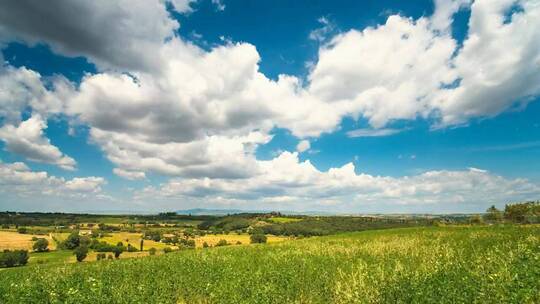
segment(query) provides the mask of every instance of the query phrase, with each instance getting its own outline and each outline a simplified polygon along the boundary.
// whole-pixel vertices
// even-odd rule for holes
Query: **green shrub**
[[[49,243],[47,239],[43,238],[39,238],[34,242],[33,246],[33,250],[36,252],[44,252],[48,251],[48,249]]]
[[[267,242],[267,238],[266,235],[262,234],[252,234],[250,237],[251,244],[252,243],[265,243]]]
[[[149,249],[149,254],[151,255],[155,255],[157,250],[155,249],[157,248],[153,248],[153,247]]]
[[[27,264],[29,257],[28,251],[24,250],[14,250],[12,251],[8,250],[4,250],[4,251],[0,253],[0,267],[9,267],[22,266]]]
[[[214,246],[225,246],[229,245],[227,241],[224,239],[220,239],[216,245]]]
[[[88,252],[88,248],[84,246],[80,246],[76,248],[75,247],[74,253],[78,262],[82,262],[87,256]]]

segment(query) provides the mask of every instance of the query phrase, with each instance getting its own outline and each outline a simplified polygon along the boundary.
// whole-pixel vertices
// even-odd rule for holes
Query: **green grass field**
[[[485,227],[439,227],[392,229],[304,239],[273,244],[189,250],[146,258],[63,265],[37,265],[3,270],[0,276],[0,303],[540,303],[540,226],[523,226]]]
[[[277,223],[281,223],[298,222],[303,220],[299,218],[277,217],[272,217],[269,220],[272,222]]]

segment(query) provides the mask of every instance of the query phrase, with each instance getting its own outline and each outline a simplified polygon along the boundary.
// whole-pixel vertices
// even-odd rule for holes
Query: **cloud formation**
[[[540,195],[540,186],[523,179],[507,179],[484,170],[472,168],[460,171],[430,171],[417,175],[397,178],[376,176],[355,173],[355,167],[352,162],[338,168],[332,168],[325,172],[320,171],[311,164],[309,160],[299,161],[297,153],[285,152],[270,161],[258,161],[261,168],[260,174],[246,180],[217,179],[213,178],[191,179],[175,179],[163,184],[159,188],[149,187],[137,193],[137,199],[198,199],[211,202],[227,202],[239,205],[248,201],[262,201],[274,207],[320,207],[319,203],[344,210],[360,210],[373,204],[388,205],[408,205],[428,207],[441,204],[453,210],[460,210],[464,207],[483,206],[503,201],[532,199]]]
[[[37,114],[22,122],[17,126],[7,124],[0,128],[0,140],[4,141],[6,145],[5,147],[7,151],[20,155],[31,161],[56,165],[66,170],[75,170],[76,163],[74,159],[65,155],[55,146],[50,143],[49,139],[44,136],[44,130],[47,126],[46,122],[42,119],[40,115]]]
[[[8,164],[0,162],[0,192],[5,197],[20,197],[33,198],[45,196],[49,197],[88,198],[104,198],[100,195],[102,191],[101,186],[107,183],[103,177],[78,177],[68,180],[50,175],[42,170],[38,172],[30,170],[26,164],[19,162]]]
[[[321,201],[351,201],[416,202],[473,202],[479,192],[491,199],[490,191],[504,199],[515,187],[517,196],[526,197],[538,189],[526,180],[509,180],[486,171],[432,171],[417,176],[398,178],[357,175],[352,164],[320,173],[309,161],[299,162],[296,154],[285,153],[268,162],[255,158],[256,147],[270,142],[273,128],[284,128],[300,139],[297,151],[302,152],[311,148],[307,139],[338,130],[343,118],[366,119],[371,128],[349,131],[349,137],[391,135],[400,131],[389,127],[396,120],[427,119],[435,128],[462,124],[474,118],[496,115],[518,104],[524,105],[540,93],[540,6],[534,1],[478,0],[471,4],[467,0],[437,1],[435,15],[415,19],[394,14],[383,24],[359,30],[354,29],[323,39],[332,33],[329,22],[322,20],[324,27],[312,33],[312,38],[324,42],[305,82],[292,75],[281,75],[274,81],[259,71],[260,55],[252,44],[230,42],[205,50],[175,34],[180,24],[170,16],[167,6],[183,14],[191,11],[192,1],[59,1],[43,4],[23,0],[9,3],[0,12],[0,40],[21,41],[28,44],[47,43],[56,53],[68,56],[84,56],[97,65],[99,73],[85,76],[80,83],[72,84],[59,77],[47,84],[35,71],[4,65],[0,70],[0,114],[4,120],[0,135],[8,150],[34,160],[73,170],[76,161],[61,153],[43,134],[47,117],[59,114],[68,115],[71,124],[88,125],[91,142],[97,145],[114,165],[114,174],[130,180],[144,180],[149,172],[176,177],[158,189],[148,188],[146,192],[158,191],[165,196],[208,196],[210,192],[215,198],[236,199],[262,198],[281,202],[314,199]],[[470,9],[469,31],[462,47],[452,38],[450,29],[454,13],[461,9]],[[32,119],[21,122],[21,111],[32,108]],[[62,187],[83,190],[78,179]],[[84,184],[100,186],[98,181],[87,179]],[[482,185],[475,193],[469,185]],[[462,184],[452,183],[453,178],[462,179]],[[522,10],[510,11],[516,3]]]

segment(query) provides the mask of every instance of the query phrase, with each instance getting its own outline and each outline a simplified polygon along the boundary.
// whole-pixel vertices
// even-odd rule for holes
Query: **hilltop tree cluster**
[[[509,204],[505,205],[504,211],[499,210],[494,206],[489,207],[484,215],[484,219],[489,222],[502,222],[503,220],[516,223],[540,223],[540,201],[531,201],[527,202]]]

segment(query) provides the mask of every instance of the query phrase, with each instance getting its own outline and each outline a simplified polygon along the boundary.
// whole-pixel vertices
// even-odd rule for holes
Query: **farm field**
[[[224,247],[181,251],[146,258],[59,265],[34,265],[3,270],[0,279],[0,303],[7,303],[273,303],[540,303],[540,227],[536,225],[489,226],[431,227],[378,230],[350,233],[262,245]]]
[[[56,249],[56,245],[50,236],[46,235],[21,234],[15,231],[10,231],[0,230],[0,251],[7,249],[18,249],[31,250],[34,242],[32,239],[33,237],[40,238],[44,238],[48,240],[49,244],[48,249],[52,250]]]
[[[130,244],[138,249],[140,246],[140,242],[142,235],[141,233],[119,232],[111,233],[110,232],[110,236],[106,236],[98,240],[104,241],[112,245],[114,245],[120,242],[124,243],[125,245]],[[143,245],[143,250],[148,250],[151,248],[162,249],[166,247],[176,248],[176,246],[169,245],[164,243],[152,241],[153,240],[144,240]]]
[[[246,234],[236,234],[230,233],[232,234],[221,234],[217,235],[209,234],[203,236],[199,236],[195,237],[196,247],[199,248],[203,247],[203,243],[206,242],[210,246],[214,246],[221,240],[226,240],[230,244],[235,245],[238,241],[242,244],[250,244],[250,235]],[[288,237],[267,235],[267,243],[274,243],[283,241],[291,239]]]

